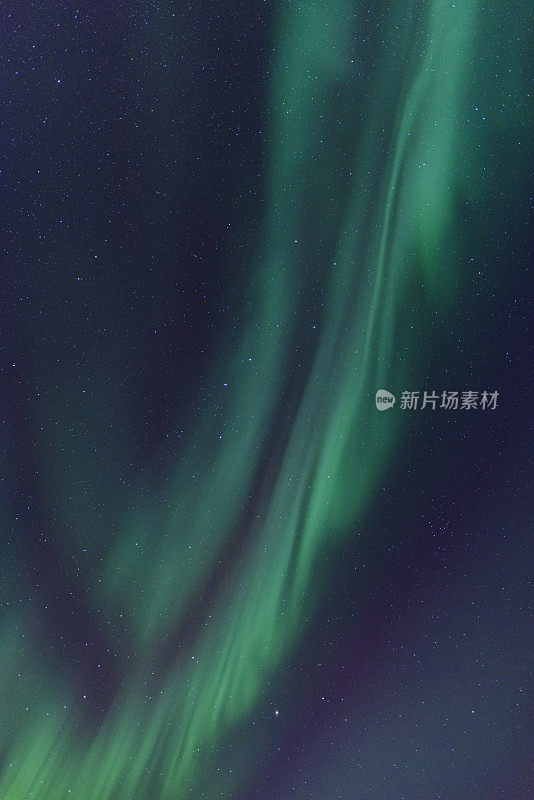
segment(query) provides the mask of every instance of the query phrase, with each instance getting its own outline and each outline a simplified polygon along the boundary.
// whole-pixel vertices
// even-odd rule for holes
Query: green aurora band
[[[463,133],[473,48],[481,48],[488,3],[468,0],[386,4],[380,55],[369,69],[365,93],[354,85],[354,45],[347,21],[359,7],[354,2],[311,1],[278,3],[275,55],[271,79],[268,181],[263,232],[249,286],[246,328],[231,359],[214,364],[204,384],[206,401],[196,419],[186,455],[177,462],[162,491],[127,501],[121,529],[110,539],[96,533],[87,559],[103,563],[98,581],[82,574],[96,618],[122,613],[129,656],[119,695],[94,732],[86,723],[84,704],[55,679],[28,607],[15,608],[18,594],[15,573],[8,578],[5,595],[11,602],[1,628],[2,716],[19,721],[14,729],[2,724],[0,796],[6,800],[134,800],[196,796],[232,798],[248,773],[246,758],[238,752],[243,723],[253,712],[278,668],[296,647],[321,596],[320,559],[324,550],[342,547],[344,537],[354,535],[401,435],[399,415],[375,413],[375,389],[399,387],[417,368],[420,357],[410,336],[410,323],[455,302],[461,259],[449,241],[454,228],[454,206],[464,174],[476,174],[478,153]],[[324,302],[317,317],[317,339],[296,408],[290,407],[290,423],[270,445],[267,439],[284,401],[300,306],[310,278],[324,287]],[[187,620],[231,544],[255,485],[259,486],[241,545],[195,621],[195,634],[156,670],[154,656]],[[41,443],[48,481],[66,518],[73,524],[84,501],[74,490],[65,495],[63,467]],[[328,145],[339,118],[347,144],[338,151]],[[321,264],[310,267],[305,238],[310,229]],[[269,446],[277,453],[276,474],[264,467]],[[231,738],[233,755],[220,770],[224,745]],[[45,436],[58,439],[63,433],[49,430]]]

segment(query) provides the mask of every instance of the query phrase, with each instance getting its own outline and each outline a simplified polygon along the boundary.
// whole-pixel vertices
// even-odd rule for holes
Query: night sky
[[[526,0],[290,0],[7,2],[0,7],[1,298],[0,303],[0,800],[532,800],[534,796],[534,677],[532,425],[532,254],[528,234],[533,164],[530,151],[533,6]],[[394,394],[394,406],[379,408],[378,390]]]

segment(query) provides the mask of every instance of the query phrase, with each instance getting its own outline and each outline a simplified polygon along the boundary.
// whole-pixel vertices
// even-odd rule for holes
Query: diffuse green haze
[[[354,530],[398,435],[392,417],[375,414],[373,393],[380,385],[395,385],[418,356],[405,349],[402,310],[408,283],[415,280],[439,295],[455,283],[455,263],[448,262],[446,280],[439,275],[444,263],[438,254],[449,226],[457,156],[457,130],[467,73],[466,56],[473,44],[476,2],[391,3],[384,24],[383,46],[375,64],[362,64],[369,90],[362,108],[343,110],[345,127],[353,126],[352,167],[346,178],[346,202],[331,214],[328,174],[339,166],[323,134],[339,87],[350,85],[353,48],[348,20],[358,5],[317,1],[280,3],[276,58],[272,75],[270,162],[265,232],[252,280],[248,329],[230,365],[215,364],[209,383],[223,412],[201,414],[188,452],[165,489],[172,510],[163,514],[155,500],[126,521],[106,555],[102,580],[91,588],[93,605],[102,615],[119,606],[125,617],[131,648],[130,666],[118,698],[92,740],[88,742],[79,703],[64,704],[44,661],[36,652],[21,651],[17,661],[10,655],[10,671],[25,673],[25,690],[11,702],[31,708],[14,731],[3,727],[1,745],[5,754],[0,796],[9,800],[135,800],[197,796],[231,796],[247,766],[234,756],[232,772],[209,758],[257,703],[267,680],[297,642],[322,587],[311,584],[312,569],[321,551]],[[198,622],[198,637],[154,680],[152,657],[186,617],[229,540],[252,489],[263,447],[282,394],[306,270],[294,244],[308,234],[302,227],[302,205],[308,201],[312,185],[324,220],[326,239],[338,242],[325,263],[327,286],[316,352],[276,476],[261,513],[247,529],[246,542]],[[2,634],[2,662],[13,652],[9,637],[26,632],[29,642],[38,638],[27,619],[17,619]],[[317,174],[324,175],[324,193],[318,192]],[[24,691],[39,695],[25,704]]]

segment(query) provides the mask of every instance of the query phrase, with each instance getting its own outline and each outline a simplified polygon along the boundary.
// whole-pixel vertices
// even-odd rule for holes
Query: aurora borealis
[[[530,4],[479,0],[221,2],[5,3],[2,8],[3,288],[1,518],[2,530],[0,800],[79,800],[527,800],[532,797],[532,556],[528,551],[531,514],[528,414],[517,412],[528,385],[527,330],[528,87]],[[493,411],[376,411],[375,393],[379,390],[496,390],[500,403]]]

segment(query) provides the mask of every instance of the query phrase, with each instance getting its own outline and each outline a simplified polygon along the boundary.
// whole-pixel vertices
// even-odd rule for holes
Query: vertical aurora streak
[[[232,771],[218,772],[221,749],[258,705],[263,690],[309,626],[323,590],[318,567],[323,552],[342,547],[346,537],[353,537],[402,435],[393,418],[384,419],[374,411],[374,393],[379,386],[397,386],[419,370],[422,354],[415,351],[409,323],[455,304],[462,260],[450,237],[455,235],[455,205],[464,173],[477,168],[477,157],[465,138],[465,108],[473,77],[468,54],[481,46],[483,2],[467,0],[383,4],[379,50],[373,63],[361,63],[347,20],[355,13],[357,28],[367,11],[362,3],[318,1],[277,3],[275,18],[275,54],[270,84],[267,176],[263,226],[250,276],[243,334],[232,356],[214,361],[205,380],[203,408],[191,422],[187,446],[154,495],[117,500],[124,520],[114,536],[97,535],[90,559],[103,562],[98,581],[87,580],[86,602],[95,620],[121,611],[128,655],[116,697],[94,725],[72,689],[58,681],[27,606],[16,612],[17,567],[8,568],[5,595],[11,603],[1,622],[2,715],[18,722],[1,726],[0,796],[6,800],[166,800],[189,797],[235,798],[250,766],[236,751],[231,756]],[[312,331],[298,329],[303,300],[310,278],[323,287],[324,297]],[[64,486],[68,465],[47,455],[48,445],[41,441],[46,485]],[[332,106],[346,97],[339,124],[351,154],[332,146]],[[321,264],[310,264],[305,241],[311,234],[321,245]],[[75,494],[62,498],[64,517],[75,521],[79,506]],[[355,88],[355,71],[365,72],[364,89]],[[48,429],[47,436],[58,443],[66,431]],[[334,182],[339,185],[336,207],[331,204]],[[287,388],[295,372],[298,391]]]

